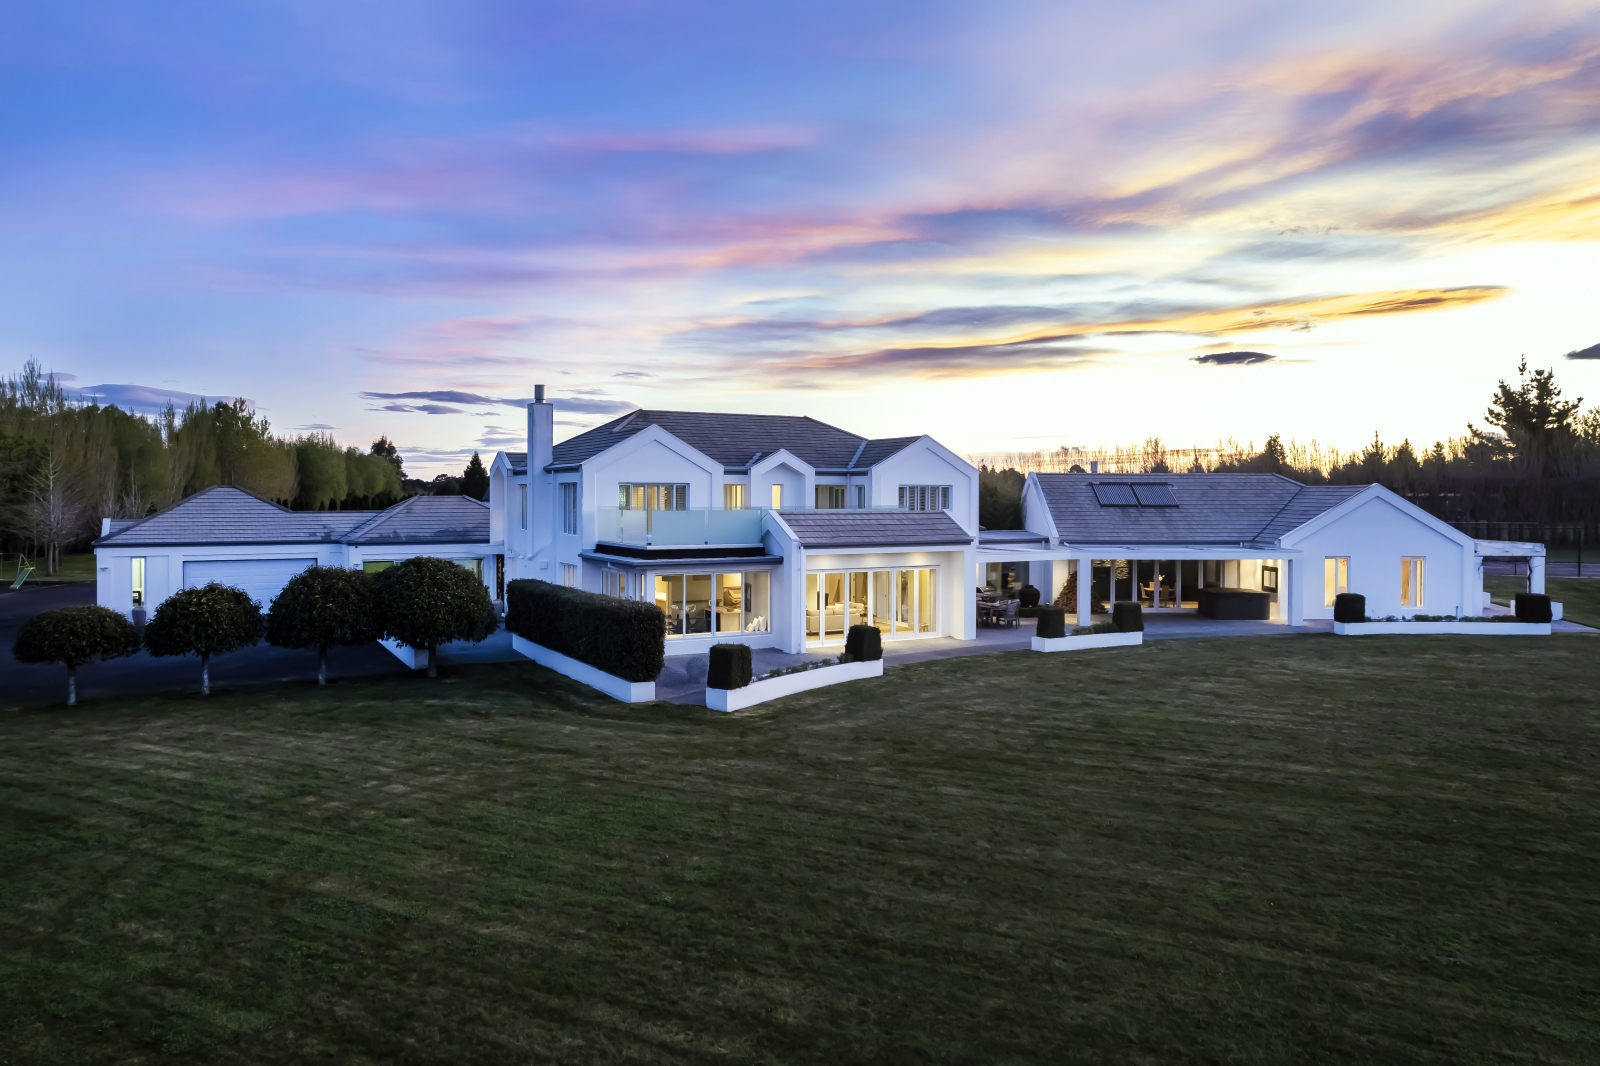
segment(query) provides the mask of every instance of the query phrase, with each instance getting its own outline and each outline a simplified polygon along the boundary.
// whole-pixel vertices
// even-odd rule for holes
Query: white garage
[[[265,610],[291,578],[316,564],[317,559],[308,557],[287,559],[238,559],[186,560],[183,564],[183,588],[192,588],[214,583],[241,588]]]

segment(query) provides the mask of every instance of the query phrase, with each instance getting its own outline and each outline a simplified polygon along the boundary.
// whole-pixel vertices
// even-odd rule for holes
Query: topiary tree
[[[262,638],[264,625],[259,605],[240,589],[211,582],[204,586],[182,590],[162,602],[145,628],[143,645],[155,656],[198,654],[201,658],[201,695],[209,695],[209,662],[211,657],[254,645]]]
[[[329,646],[358,646],[378,639],[380,632],[372,611],[371,578],[361,570],[314,566],[293,577],[273,602],[266,618],[266,640],[274,646],[294,649],[318,648],[318,685],[326,685]]]
[[[69,707],[76,705],[76,668],[81,665],[136,654],[141,647],[137,629],[118,612],[99,606],[87,606],[46,611],[29,618],[18,631],[12,648],[14,659],[24,663],[62,663],[67,667]]]
[[[461,639],[478,643],[494,633],[499,626],[487,590],[474,574],[458,564],[440,558],[418,557],[403,561],[375,575],[372,581],[372,600],[375,619],[384,636],[416,649],[428,650],[428,677],[437,677],[437,646]]]

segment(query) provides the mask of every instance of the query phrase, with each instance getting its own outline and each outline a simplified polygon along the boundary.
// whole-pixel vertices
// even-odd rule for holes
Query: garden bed
[[[541,665],[625,703],[651,702],[657,698],[655,681],[641,682],[630,682],[514,634],[512,640],[514,650]]]
[[[1453,634],[1485,636],[1525,636],[1550,635],[1552,628],[1550,623],[1521,623],[1513,621],[1425,621],[1384,620],[1354,623],[1334,622],[1334,632],[1338,635],[1430,635]]]
[[[856,680],[881,677],[883,673],[882,658],[869,661],[854,662],[802,669],[755,681],[741,688],[731,689],[706,688],[706,706],[710,709],[729,712],[801,692]]]
[[[1062,652],[1110,647],[1136,646],[1143,643],[1143,631],[1127,632],[1088,633],[1054,638],[1042,638],[1036,636],[1032,638],[1032,650],[1039,652]]]

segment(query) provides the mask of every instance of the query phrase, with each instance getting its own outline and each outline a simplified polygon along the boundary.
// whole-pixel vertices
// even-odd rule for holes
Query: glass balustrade
[[[641,510],[613,508],[598,508],[596,516],[596,538],[598,542],[640,546],[729,545],[748,546],[761,544],[763,509],[729,509]]]

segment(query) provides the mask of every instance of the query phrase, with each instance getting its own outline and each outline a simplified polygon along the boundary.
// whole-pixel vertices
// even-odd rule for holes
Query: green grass
[[[26,583],[90,582],[95,580],[95,557],[93,553],[63,554],[60,568],[54,576],[46,577],[41,557],[29,556],[29,561],[35,568]],[[16,576],[18,561],[16,553],[8,553],[0,562],[0,582],[7,588]]]
[[[614,705],[529,664],[481,667],[433,682],[412,676],[109,703],[0,715],[0,1059],[12,1063],[1196,1062],[1600,1062],[1600,727],[1592,637],[1336,639],[1332,636],[1156,642],[1135,649],[1048,656],[1020,653],[929,662],[725,717],[687,707]]]
[[[1562,602],[1564,619],[1600,629],[1600,579],[1554,578],[1546,577],[1546,593],[1554,600]],[[1485,576],[1484,585],[1494,603],[1510,606],[1515,595],[1526,590],[1526,578],[1503,576]]]

